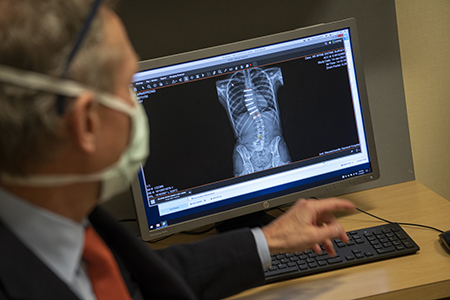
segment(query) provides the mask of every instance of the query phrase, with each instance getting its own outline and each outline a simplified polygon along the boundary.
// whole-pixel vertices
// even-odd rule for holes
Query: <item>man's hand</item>
[[[317,253],[322,253],[319,244],[320,242],[326,251],[331,255],[335,255],[335,251],[331,239],[338,238],[345,242],[348,242],[348,238],[344,229],[332,213],[332,211],[351,211],[356,208],[350,201],[334,198],[320,200],[308,200],[302,199],[296,202],[288,211],[266,226],[262,228],[264,234],[271,254],[281,252],[288,252],[303,251],[310,248]]]

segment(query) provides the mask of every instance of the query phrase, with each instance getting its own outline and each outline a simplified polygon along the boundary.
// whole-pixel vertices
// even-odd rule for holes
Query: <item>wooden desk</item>
[[[253,300],[288,299],[334,299],[435,299],[450,297],[450,255],[446,253],[438,241],[438,232],[418,227],[402,226],[418,245],[422,249],[417,254],[325,273],[268,285],[244,292],[229,299]],[[399,184],[351,194],[342,196],[355,203],[357,207],[390,221],[416,223],[432,226],[445,231],[450,229],[450,202],[415,181]],[[339,217],[339,219],[347,231],[355,229],[379,225],[384,223],[362,213]]]
[[[272,284],[249,290],[228,299],[252,300],[293,299],[334,299],[435,299],[450,297],[450,254],[446,253],[438,241],[438,232],[429,229],[407,226],[402,226],[405,230],[421,248],[419,253],[412,255],[320,274]],[[341,196],[354,202],[357,207],[383,218],[398,222],[418,223],[435,227],[445,231],[450,229],[450,202],[415,181],[404,183]],[[383,224],[383,222],[361,213],[356,213],[352,215],[338,216],[340,221],[347,231],[355,229],[369,227]],[[157,249],[174,243],[191,241],[199,237],[177,235],[157,245]]]

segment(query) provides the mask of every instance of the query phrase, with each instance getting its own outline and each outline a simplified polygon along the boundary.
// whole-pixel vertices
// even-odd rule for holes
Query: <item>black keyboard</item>
[[[350,240],[347,244],[338,239],[333,240],[334,247],[336,251],[336,257],[331,257],[324,251],[320,254],[315,253],[310,249],[303,252],[291,253],[282,253],[272,255],[272,265],[269,269],[265,270],[266,283],[274,282],[299,277],[340,269],[352,266],[373,262],[416,253],[420,248],[397,223],[389,224],[346,232]]]

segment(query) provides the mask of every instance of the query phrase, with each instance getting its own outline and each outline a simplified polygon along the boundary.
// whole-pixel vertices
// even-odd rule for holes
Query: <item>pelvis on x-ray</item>
[[[234,170],[234,176],[240,176],[290,163],[290,155],[282,135],[279,111],[276,96],[278,88],[284,84],[280,68],[254,68],[235,72],[227,79],[216,82],[216,87],[220,102],[225,109],[227,113],[236,138],[233,156]]]

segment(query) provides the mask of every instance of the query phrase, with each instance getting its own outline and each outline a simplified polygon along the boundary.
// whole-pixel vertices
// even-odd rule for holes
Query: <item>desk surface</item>
[[[290,299],[391,299],[395,297],[399,299],[435,299],[450,297],[450,254],[446,253],[438,241],[438,232],[428,229],[409,226],[402,226],[405,230],[422,249],[416,254],[325,273],[267,285],[246,291],[229,299],[253,300]],[[383,218],[391,221],[429,225],[445,231],[450,229],[450,202],[415,181],[395,185],[349,194],[341,197],[352,201],[359,208]],[[384,223],[360,212],[350,215],[337,216],[347,231],[362,228],[380,225]],[[178,236],[165,242],[169,244],[176,242],[193,241],[188,237]]]

